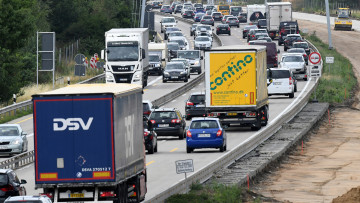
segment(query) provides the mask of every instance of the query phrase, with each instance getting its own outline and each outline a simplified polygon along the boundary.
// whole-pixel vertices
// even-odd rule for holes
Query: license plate
[[[169,127],[169,124],[158,124],[158,127]]]
[[[198,134],[198,137],[211,137],[211,135],[209,134]]]
[[[235,21],[230,21],[231,23],[235,23]]]
[[[227,113],[228,116],[236,116],[238,114],[236,113]]]
[[[283,83],[279,82],[274,82],[274,85],[281,85]]]
[[[172,79],[178,79],[178,76],[171,76]]]
[[[346,24],[346,22],[341,22],[342,24]]]
[[[70,194],[70,198],[84,198],[84,194],[82,193],[77,193],[73,194]]]
[[[198,107],[205,107],[205,105],[201,104],[199,104],[194,106]]]
[[[220,29],[223,30],[227,30],[225,29]]]

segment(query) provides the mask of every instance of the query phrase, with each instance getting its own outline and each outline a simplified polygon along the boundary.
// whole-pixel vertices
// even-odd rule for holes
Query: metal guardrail
[[[0,168],[4,169],[6,168],[17,169],[22,167],[33,162],[34,162],[34,150],[28,152],[26,152],[12,157],[8,159],[1,162],[0,163]]]
[[[13,115],[16,115],[18,111],[31,110],[32,108],[32,100],[28,100],[14,104],[8,106],[0,109],[0,118],[2,118]],[[91,78],[78,83],[79,84],[87,83],[96,81],[104,77],[105,75],[105,73],[101,73],[103,74],[100,74]]]

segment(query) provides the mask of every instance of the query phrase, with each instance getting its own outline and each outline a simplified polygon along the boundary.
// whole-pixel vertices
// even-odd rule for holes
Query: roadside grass
[[[0,117],[0,124],[6,123],[15,119],[22,117],[26,115],[28,115],[33,113],[32,109],[27,109],[29,110],[20,110],[16,112],[16,115],[13,115],[4,117]]]
[[[340,54],[335,48],[331,50],[328,49],[328,44],[323,43],[314,33],[310,35],[305,35],[305,38],[315,45],[318,49],[321,55],[324,62],[322,72],[322,76],[316,89],[316,99],[320,102],[327,102],[334,105],[337,104],[343,104],[349,100],[353,96],[357,86],[357,80],[352,69],[352,65],[348,59]],[[335,58],[334,63],[332,64],[325,64],[325,58],[331,56]],[[310,100],[315,99],[315,91],[311,96]]]

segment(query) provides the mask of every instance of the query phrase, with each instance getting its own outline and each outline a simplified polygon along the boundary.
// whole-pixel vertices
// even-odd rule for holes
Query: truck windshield
[[[342,10],[344,11],[340,11],[338,17],[341,18],[349,18],[349,15],[347,10]]]
[[[178,58],[194,59],[200,58],[199,56],[200,52],[198,51],[186,51],[182,52],[178,52]]]
[[[154,62],[159,62],[159,56],[155,55],[149,55],[149,61]]]
[[[167,45],[169,50],[179,50],[180,49],[178,44],[170,44],[170,43]]]
[[[107,57],[108,61],[138,61],[139,57],[139,51],[138,42],[108,42],[107,47]]]
[[[229,10],[229,6],[227,5],[225,6],[219,6],[219,10]]]
[[[240,7],[231,7],[231,11],[240,12],[242,11],[242,8]]]

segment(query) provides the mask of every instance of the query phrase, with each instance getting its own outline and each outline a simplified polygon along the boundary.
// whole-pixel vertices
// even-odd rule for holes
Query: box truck
[[[205,105],[208,116],[219,118],[222,123],[227,126],[234,125],[249,126],[254,130],[259,130],[262,125],[266,125],[269,117],[269,108],[267,86],[267,77],[266,46],[249,46],[226,46],[214,48],[205,52],[205,97],[206,101]]]
[[[56,202],[67,201],[65,202],[102,201],[127,202],[138,202],[145,198],[146,186],[145,151],[143,137],[144,129],[137,126],[142,123],[142,89],[140,85],[126,84],[84,84],[80,85],[74,85],[44,93],[33,95],[33,113],[35,153],[35,188],[43,188],[43,193],[50,197]]]
[[[138,84],[143,86],[143,87],[147,86],[149,63],[148,54],[149,32],[147,28],[116,28],[105,32],[105,50],[102,50],[101,54],[101,58],[105,59],[105,63],[106,83],[125,83]]]
[[[248,5],[247,8],[247,23],[251,25],[257,25],[258,20],[261,19],[265,19],[265,12],[266,8],[265,5],[261,4],[262,5],[255,4],[253,5]]]
[[[279,35],[278,31],[279,31],[280,22],[287,21],[292,21],[292,7],[291,2],[270,2],[266,3],[266,9],[267,29],[270,37],[273,39]]]

